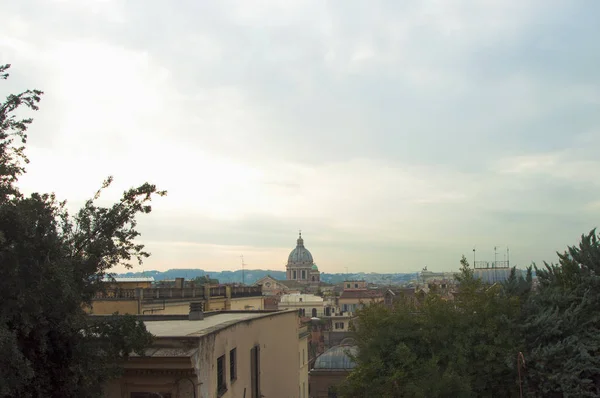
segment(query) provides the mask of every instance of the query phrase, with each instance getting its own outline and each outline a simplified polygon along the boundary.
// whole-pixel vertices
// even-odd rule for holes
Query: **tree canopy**
[[[142,322],[126,316],[106,321],[91,321],[83,309],[102,288],[101,280],[112,267],[119,265],[132,266],[132,261],[140,262],[149,255],[135,239],[140,235],[136,228],[137,214],[151,212],[150,202],[154,196],[167,194],[148,183],[126,191],[118,202],[108,207],[99,206],[97,202],[102,192],[113,181],[111,176],[103,183],[100,190],[74,215],[68,213],[65,201],[59,201],[53,193],[34,193],[26,196],[18,189],[18,181],[28,162],[25,152],[28,128],[32,122],[31,118],[21,119],[16,116],[25,108],[36,111],[43,94],[40,90],[28,90],[18,94],[10,94],[0,106],[0,263],[3,271],[0,280],[0,353],[0,397],[87,397],[102,396],[102,383],[119,373],[118,362],[133,352],[140,352],[152,341]],[[0,65],[0,79],[7,79],[10,65]]]
[[[589,234],[583,235],[579,246],[572,246],[559,255],[558,264],[545,264],[543,268],[529,267],[524,278],[513,268],[508,279],[501,284],[488,285],[476,279],[464,255],[461,261],[461,270],[457,277],[459,288],[452,300],[446,300],[437,293],[429,293],[423,301],[400,301],[391,309],[381,305],[371,305],[358,313],[360,327],[354,331],[359,350],[356,358],[357,366],[340,388],[343,397],[517,397],[521,395],[535,397],[600,397],[600,330],[600,284],[598,278],[600,267],[599,238],[593,229]],[[539,281],[539,289],[533,289],[533,269]],[[521,354],[526,360],[524,365],[517,360]]]

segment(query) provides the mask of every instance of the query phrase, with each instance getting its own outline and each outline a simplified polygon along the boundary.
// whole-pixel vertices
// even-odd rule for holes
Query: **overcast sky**
[[[512,262],[522,266],[556,258],[554,252],[578,241],[580,235],[599,225],[600,216],[600,23],[600,2],[571,0],[249,1],[150,1],[19,0],[2,2],[0,17],[0,63],[12,63],[11,78],[0,85],[0,95],[33,87],[46,91],[30,132],[28,173],[20,185],[26,191],[53,191],[76,207],[93,194],[107,175],[115,176],[115,185],[104,197],[114,201],[124,189],[149,180],[170,193],[156,201],[154,213],[140,219],[140,229],[152,257],[139,270],[179,268],[238,269],[242,253],[248,268],[283,269],[300,230],[322,272],[408,272],[427,266],[433,270],[456,270],[461,254],[492,260],[497,245],[501,260],[508,245]]]

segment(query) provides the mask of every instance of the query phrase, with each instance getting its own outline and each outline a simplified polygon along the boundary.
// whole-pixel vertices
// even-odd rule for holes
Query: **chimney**
[[[184,278],[176,278],[175,281],[175,288],[179,289],[183,289],[184,287]]]
[[[189,319],[190,321],[195,320],[203,320],[204,318],[203,306],[203,302],[190,302],[190,306]]]

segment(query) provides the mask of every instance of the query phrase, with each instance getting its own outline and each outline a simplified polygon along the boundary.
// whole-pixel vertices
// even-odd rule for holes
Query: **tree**
[[[518,317],[520,309],[519,302],[503,294],[500,286],[490,287],[475,277],[464,255],[461,261],[461,271],[457,278],[460,285],[460,290],[453,301],[444,299],[440,294],[430,292],[421,302],[401,300],[391,310],[382,305],[373,305],[358,312],[359,324],[354,336],[358,346],[358,353],[355,359],[357,366],[341,388],[342,395],[352,397],[382,396],[391,397],[476,397],[483,396],[506,397],[516,396],[518,391],[516,364],[513,360],[523,344],[512,320]]]
[[[544,263],[544,268],[534,267],[539,281],[539,292],[532,295],[525,308],[525,316],[523,332],[526,337],[526,358],[527,362],[526,379],[527,390],[533,396],[556,397],[570,396],[577,397],[600,397],[600,312],[600,250],[599,237],[593,229],[589,234],[582,235],[579,246],[571,246],[563,253],[558,253],[559,264]]]
[[[167,194],[148,183],[124,192],[120,201],[109,207],[98,206],[96,202],[102,191],[110,185],[112,178],[108,178],[97,193],[73,217],[66,209],[66,202],[59,202],[53,194],[35,193],[26,198],[17,187],[18,177],[24,173],[27,160],[24,151],[27,137],[26,132],[33,119],[18,119],[15,112],[22,106],[35,111],[43,93],[38,90],[29,90],[17,95],[10,95],[0,106],[0,262],[3,274],[0,280],[0,353],[0,397],[89,397],[102,396],[102,383],[118,374],[118,361],[126,359],[131,352],[143,353],[143,349],[151,342],[151,337],[142,323],[131,317],[116,317],[108,321],[91,321],[83,309],[102,288],[101,280],[110,269],[120,263],[130,268],[133,258],[139,262],[149,255],[141,244],[137,243],[136,216],[140,213],[150,213],[152,196]],[[6,80],[10,64],[0,67],[0,77]]]

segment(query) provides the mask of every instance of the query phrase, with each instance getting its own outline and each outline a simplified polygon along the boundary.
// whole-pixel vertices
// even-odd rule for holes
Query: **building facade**
[[[308,390],[306,374],[308,370],[299,359],[300,349],[306,345],[306,333],[301,331],[296,311],[221,311],[213,313],[203,313],[199,316],[167,315],[146,316],[144,320],[146,327],[155,337],[153,345],[143,357],[133,355],[123,364],[124,373],[121,378],[108,383],[104,391],[107,398],[137,398],[160,397],[164,398],[303,397],[302,392]]]

